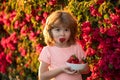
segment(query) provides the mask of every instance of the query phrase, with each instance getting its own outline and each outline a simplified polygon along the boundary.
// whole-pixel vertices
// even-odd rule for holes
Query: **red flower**
[[[21,47],[20,50],[21,57],[22,55],[23,57],[27,55],[25,54],[27,54],[25,49]]]
[[[12,53],[11,52],[7,54],[6,57],[7,62],[11,64],[12,62]]]
[[[29,38],[31,41],[35,41],[36,36],[37,36],[35,32],[31,31],[29,37]]]
[[[4,74],[5,72],[6,74],[6,66],[2,65],[4,66],[0,66],[0,72]]]
[[[118,23],[119,25],[120,21],[120,16],[118,14],[112,13],[114,14],[110,14],[111,21],[113,24]]]
[[[41,22],[43,26],[45,24],[46,20],[44,17]]]
[[[88,21],[86,21],[82,23],[82,27],[91,27],[91,23]]]
[[[85,42],[91,42],[91,38],[90,35],[84,34],[82,34],[82,36]]]
[[[120,44],[120,36],[117,40]]]
[[[8,65],[8,64],[5,58],[6,58],[6,56],[4,52],[1,52],[0,55],[0,72],[2,73],[6,73],[6,69]]]
[[[120,9],[117,7],[115,7],[116,13],[119,14],[120,14]]]
[[[44,18],[46,19],[48,17],[49,13],[48,12],[44,12],[43,15]]]
[[[39,54],[43,48],[43,45],[39,44],[37,44],[36,46],[36,50]]]
[[[3,45],[3,48],[7,48],[6,38],[2,37],[1,42],[2,47]]]
[[[27,14],[24,16],[26,16],[25,19],[27,22],[30,22],[31,18],[31,15]]]
[[[41,16],[36,15],[35,19],[37,20],[35,21],[39,21],[43,19],[43,17]]]
[[[16,11],[12,11],[10,14],[9,20],[11,21],[15,18],[16,14]]]
[[[83,25],[81,26],[82,28],[83,33],[88,34],[91,32],[91,25],[89,21],[87,21],[81,24]]]
[[[101,17],[101,15],[98,11],[98,10],[94,8],[94,5],[91,5],[90,8],[90,12],[92,16],[97,16]]]
[[[102,40],[101,39],[100,34],[100,29],[99,28],[95,28],[93,31],[92,35],[92,39],[94,39],[98,41]]]
[[[98,0],[97,3],[97,4],[101,4],[105,1],[103,0]]]
[[[26,36],[27,34],[27,29],[26,31],[25,27],[22,27],[20,31],[20,33],[21,35]]]
[[[19,20],[15,21],[14,25],[14,29],[18,29],[20,26],[19,27],[20,22],[18,21]]]
[[[101,26],[100,29],[100,33],[105,34],[107,30],[108,29]]]
[[[49,3],[49,5],[54,6],[56,4],[56,0],[51,0],[47,3]]]
[[[119,33],[115,32],[117,31],[112,28],[111,28],[107,30],[107,35],[112,37],[117,35]]]
[[[93,48],[89,47],[90,48],[87,48],[86,52],[85,52],[87,56],[91,56],[95,55],[95,50]]]

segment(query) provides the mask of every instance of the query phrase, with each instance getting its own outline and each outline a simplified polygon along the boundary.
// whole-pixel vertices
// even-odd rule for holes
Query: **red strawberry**
[[[74,55],[70,56],[70,58],[66,61],[70,63],[79,64],[80,63],[78,57],[77,59],[76,55]]]
[[[84,58],[82,58],[81,63],[86,63],[86,59]]]

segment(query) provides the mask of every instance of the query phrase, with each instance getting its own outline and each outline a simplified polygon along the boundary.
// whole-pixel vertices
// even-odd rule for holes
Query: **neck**
[[[65,44],[55,44],[55,46],[62,48],[69,47],[71,45]]]

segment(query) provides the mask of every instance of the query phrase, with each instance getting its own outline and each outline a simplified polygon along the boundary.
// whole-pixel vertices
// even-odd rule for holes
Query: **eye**
[[[69,31],[71,29],[66,28],[65,31]]]
[[[60,29],[56,29],[56,31],[60,31]]]
[[[58,28],[54,29],[57,31],[60,31],[60,29]]]

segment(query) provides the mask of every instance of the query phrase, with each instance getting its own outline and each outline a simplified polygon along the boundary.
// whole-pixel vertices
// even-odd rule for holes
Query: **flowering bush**
[[[44,0],[39,0],[41,1],[35,0],[4,0],[0,1],[0,42],[0,78],[3,80],[9,80],[7,79],[14,80],[36,80],[37,78],[38,67],[39,65],[38,57],[41,50],[44,45],[42,32],[43,26],[47,17],[51,12],[61,8],[64,7],[60,4],[62,4],[62,2],[58,2],[55,0],[48,0],[50,1]]]
[[[86,79],[89,80],[118,80],[120,79],[119,74],[120,76],[120,56],[119,58],[120,52],[120,11],[119,6],[120,8],[120,4],[119,0],[112,1],[110,0],[91,0],[87,2],[86,1],[80,2],[76,1],[71,1],[71,2],[68,7],[69,10],[75,14],[78,19],[78,22],[80,27],[79,31],[80,30],[78,37],[86,53],[87,57],[87,61],[90,65],[91,69],[91,76]]]
[[[86,59],[90,66],[91,71],[91,75],[85,80],[119,80],[120,70],[120,56],[119,58],[120,52],[120,1],[118,0],[113,0],[115,1],[109,0],[1,0],[0,3],[0,57],[0,79],[5,80],[36,80],[37,78],[38,66],[39,66],[38,57],[41,50],[45,45],[43,41],[43,37],[42,32],[44,24],[46,20],[46,19],[51,12],[60,9],[65,9],[73,13],[73,15],[77,17],[78,23],[78,34],[77,36],[85,51],[87,55],[87,59]]]

